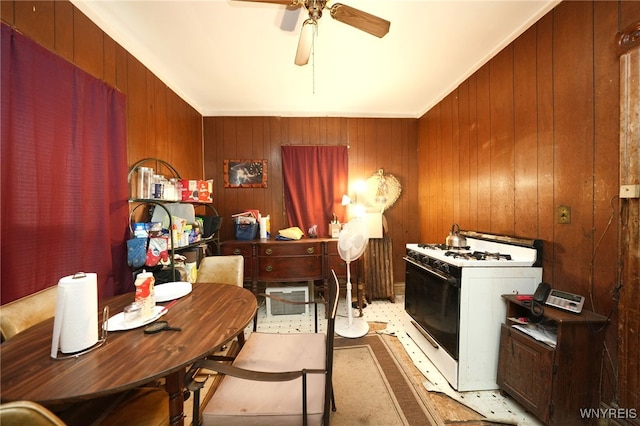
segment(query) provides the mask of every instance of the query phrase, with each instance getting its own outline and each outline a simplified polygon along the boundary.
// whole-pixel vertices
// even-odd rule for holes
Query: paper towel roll
[[[56,359],[58,350],[64,353],[72,353],[81,351],[95,345],[98,340],[98,309],[97,286],[97,275],[93,273],[80,273],[61,278],[58,283],[57,297],[53,332],[51,356]]]
[[[259,220],[259,234],[261,239],[266,239],[267,237],[267,218],[262,216]]]

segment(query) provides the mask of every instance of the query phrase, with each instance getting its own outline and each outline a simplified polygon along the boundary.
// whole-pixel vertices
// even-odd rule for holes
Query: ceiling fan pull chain
[[[316,35],[318,31],[318,26],[316,25],[314,29],[312,40],[312,45],[311,49],[312,55],[312,94],[316,95],[315,94],[315,41]]]

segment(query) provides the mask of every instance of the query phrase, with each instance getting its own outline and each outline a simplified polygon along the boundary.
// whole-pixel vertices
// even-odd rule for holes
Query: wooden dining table
[[[171,327],[179,327],[182,331],[164,331],[154,334],[144,334],[144,327],[121,331],[109,332],[104,345],[88,353],[69,359],[52,359],[51,354],[53,318],[33,326],[0,345],[0,401],[5,402],[20,400],[31,400],[46,406],[53,406],[91,399],[131,389],[165,377],[165,388],[169,397],[170,425],[184,425],[183,405],[184,375],[187,366],[197,360],[205,357],[240,334],[253,319],[257,308],[257,302],[253,293],[246,289],[226,284],[206,283],[194,283],[192,292],[178,299],[159,320],[166,320]],[[122,312],[124,307],[133,301],[134,293],[127,293],[99,302],[100,319],[104,306],[108,305],[111,316]]]

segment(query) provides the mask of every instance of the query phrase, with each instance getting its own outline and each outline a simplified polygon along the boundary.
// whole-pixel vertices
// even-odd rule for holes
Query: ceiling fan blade
[[[302,5],[301,1],[297,0],[235,0],[235,1],[256,2],[268,3],[279,4],[284,5],[288,7],[296,7]]]
[[[388,33],[390,26],[390,22],[388,21],[352,7],[344,5],[340,3],[337,3],[330,8],[330,13],[333,18],[341,22],[352,26],[356,28],[381,38]]]
[[[303,24],[300,35],[299,41],[295,58],[295,64],[300,66],[308,64],[308,62],[313,44],[313,40],[314,34],[316,30],[317,22],[311,19],[307,19]]]

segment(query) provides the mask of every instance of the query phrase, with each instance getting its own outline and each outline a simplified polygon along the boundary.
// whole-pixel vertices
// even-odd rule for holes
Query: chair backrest
[[[244,257],[241,255],[223,255],[221,256],[208,256],[203,258],[200,263],[197,273],[196,282],[200,282],[221,283],[234,285],[242,287],[244,279]]]
[[[328,309],[330,309],[327,316],[328,319],[333,320],[332,322],[335,322],[335,319],[339,302],[339,281],[337,276],[334,270],[332,270],[333,281],[334,282],[330,284],[331,288],[329,292],[329,300]]]
[[[10,339],[18,333],[36,324],[54,316],[57,297],[57,285],[48,288],[0,306],[0,334],[3,341]]]
[[[324,411],[325,419],[324,424],[328,426],[330,415],[331,399],[333,395],[332,380],[334,343],[335,331],[335,319],[337,314],[337,310],[339,302],[339,291],[340,287],[339,282],[334,270],[332,270],[333,282],[328,283],[329,289],[329,299],[327,305],[327,321],[326,344],[326,361],[327,379],[325,383],[325,394]]]
[[[17,401],[15,402],[5,403],[0,405],[0,424],[3,426],[21,426],[25,425],[34,426],[65,426],[65,423],[60,420],[57,416],[42,406],[34,402],[28,401]]]

